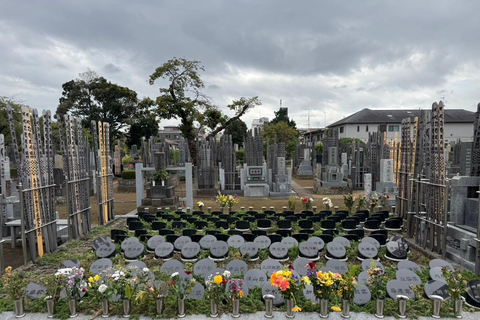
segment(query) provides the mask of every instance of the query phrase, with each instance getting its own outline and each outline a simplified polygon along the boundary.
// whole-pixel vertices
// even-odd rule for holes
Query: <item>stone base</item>
[[[288,199],[291,195],[295,195],[295,192],[291,191],[292,192],[270,192],[270,198],[275,199]]]
[[[449,224],[447,231],[447,248],[446,257],[461,265],[469,270],[474,271],[475,267],[475,251],[476,242],[472,239],[476,238],[476,229],[465,226],[454,226]]]
[[[214,196],[218,194],[218,190],[214,189],[200,189],[200,188],[196,190],[197,192],[197,196],[201,197],[206,196]]]
[[[159,207],[168,206],[175,206],[179,203],[177,195],[173,197],[169,198],[158,199],[146,198],[142,199],[142,206],[151,206],[155,208]]]
[[[333,195],[347,193],[351,193],[352,191],[352,189],[351,188],[347,186],[343,188],[327,188],[319,186],[316,190],[314,188],[314,192],[315,194],[326,195]]]
[[[244,196],[247,197],[268,197],[270,193],[270,189],[268,184],[266,183],[246,183],[244,187]]]
[[[296,176],[294,177],[300,180],[309,180],[313,179],[313,173],[310,175],[305,175],[297,173],[293,176]]]
[[[396,193],[398,189],[398,187],[395,183],[391,182],[376,182],[376,192],[379,193],[383,194],[385,193],[389,195],[392,193]]]
[[[175,188],[173,185],[167,186],[155,185],[157,186],[152,186],[148,189],[147,190],[147,197],[153,199],[158,199],[171,198],[175,196]]]
[[[346,188],[348,184],[347,183],[346,181],[330,181],[332,182],[326,181],[319,181],[321,182],[321,186],[325,188]]]

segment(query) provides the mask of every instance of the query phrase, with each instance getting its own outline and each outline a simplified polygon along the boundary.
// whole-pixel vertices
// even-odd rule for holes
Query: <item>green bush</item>
[[[125,180],[131,179],[129,180],[134,179],[136,178],[136,176],[135,171],[133,170],[125,170],[127,171],[123,171],[121,175],[122,179],[127,179]]]
[[[126,165],[127,164],[131,162],[132,161],[132,157],[131,155],[127,155],[123,157],[122,160],[122,164]]]
[[[235,155],[236,157],[236,162],[240,164],[243,164],[244,162],[244,151],[243,149],[241,150],[236,151]]]
[[[18,173],[17,169],[13,168],[11,169],[10,170],[10,176],[13,180],[14,179],[18,178]]]

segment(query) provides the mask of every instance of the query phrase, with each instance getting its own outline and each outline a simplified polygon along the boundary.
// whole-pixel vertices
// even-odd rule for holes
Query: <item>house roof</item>
[[[387,123],[401,123],[402,120],[409,117],[413,120],[416,117],[420,117],[422,110],[418,109],[404,110],[394,109],[396,110],[373,110],[366,108],[329,125],[328,127],[333,127],[344,124],[355,124],[376,123],[380,124]],[[475,119],[475,113],[464,109],[445,109],[445,123],[473,123]]]

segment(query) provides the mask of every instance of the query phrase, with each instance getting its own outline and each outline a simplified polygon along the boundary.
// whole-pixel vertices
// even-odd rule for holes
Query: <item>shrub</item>
[[[122,179],[131,180],[131,179],[135,179],[136,177],[135,171],[133,170],[125,170],[127,171],[123,171],[121,175]]]

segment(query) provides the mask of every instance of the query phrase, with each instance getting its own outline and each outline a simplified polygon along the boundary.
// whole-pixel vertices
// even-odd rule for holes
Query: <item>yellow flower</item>
[[[336,312],[340,312],[341,310],[341,308],[336,306],[332,306],[331,309],[332,311]]]
[[[7,266],[9,267],[5,268],[5,273],[10,273],[12,271],[12,267],[11,266]]]
[[[90,283],[88,284],[91,289],[92,285],[92,284]]]
[[[284,273],[284,277],[289,278],[292,276],[292,272],[290,271],[285,271]]]
[[[99,281],[100,279],[101,278],[97,275],[95,275],[94,278],[95,281]]]
[[[311,283],[310,279],[306,276],[304,276],[303,278],[302,276],[302,281],[307,285],[311,285]]]
[[[88,279],[89,283],[93,283],[94,281],[93,277],[89,277]]]
[[[215,284],[219,285],[220,284],[222,283],[223,279],[221,275],[218,275],[214,277],[214,280]]]
[[[244,296],[244,292],[243,291],[239,291],[239,293],[238,293],[240,298],[243,298]]]
[[[298,312],[302,310],[300,307],[296,306],[293,308],[292,309],[293,312]]]

